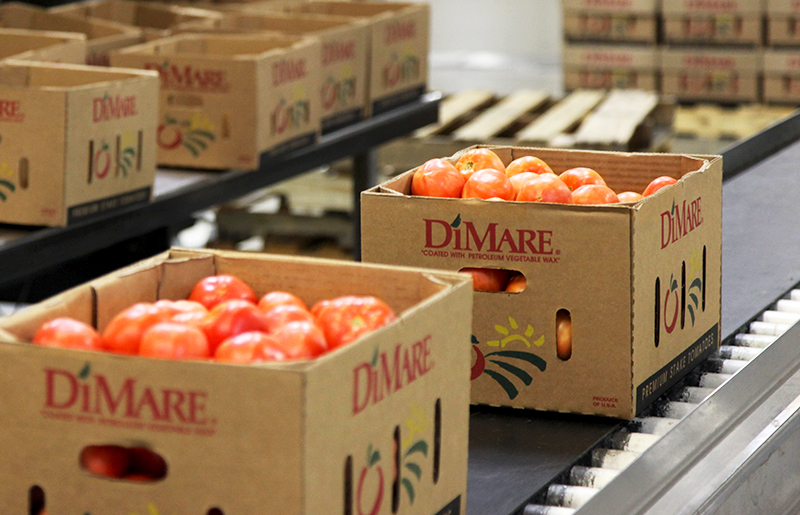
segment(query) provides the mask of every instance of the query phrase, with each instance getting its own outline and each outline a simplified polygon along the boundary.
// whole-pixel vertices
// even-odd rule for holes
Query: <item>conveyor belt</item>
[[[760,134],[726,151],[723,165],[726,170],[723,188],[722,335],[726,343],[732,342],[734,333],[787,293],[800,279],[800,224],[795,223],[795,205],[800,205],[800,175],[793,169],[800,160],[800,143],[786,143],[800,139],[800,117],[795,115]],[[536,502],[546,502],[548,485],[569,477],[571,465],[591,459],[593,448],[621,446],[623,437],[613,437],[624,426],[580,417],[562,421],[558,416],[533,413],[497,418],[499,414],[476,409],[472,413],[470,471],[468,493],[468,514],[518,514],[533,496]],[[670,482],[680,479],[688,464],[667,459],[702,454],[693,445],[702,445],[691,431],[708,430],[711,406],[718,395],[738,398],[727,391],[742,388],[740,380],[722,385],[710,399],[695,410],[663,438],[657,439],[651,450],[621,473],[586,504],[580,513],[633,513],[655,501],[649,491],[659,492]],[[737,430],[737,422],[752,415],[751,425],[756,428],[776,415],[767,409],[751,411],[756,405],[773,403],[772,410],[785,408],[786,395],[792,396],[788,387],[773,399],[768,392],[781,381],[768,376],[779,369],[761,366],[766,370],[745,385],[759,400],[750,405],[730,407],[729,427],[713,426],[718,433]],[[579,505],[595,492],[577,490],[571,493]],[[490,424],[515,436],[510,439],[482,429]],[[795,337],[791,331],[777,341],[775,349],[798,347],[782,342]],[[642,484],[642,473],[659,479]],[[635,502],[619,503],[621,497],[639,500]],[[714,448],[714,437],[709,436],[708,449]],[[552,509],[550,515],[572,512]],[[540,513],[530,508],[527,515]],[[472,455],[474,446],[480,451]]]

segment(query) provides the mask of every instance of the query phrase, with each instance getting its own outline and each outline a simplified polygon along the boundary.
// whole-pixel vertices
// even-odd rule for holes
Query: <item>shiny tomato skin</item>
[[[676,183],[678,182],[677,179],[667,176],[662,176],[653,180],[645,189],[642,194],[644,198],[645,197],[651,195],[662,188]]]
[[[557,176],[548,174],[542,174],[525,182],[518,194],[516,198],[517,201],[572,204],[572,193],[567,185],[562,182]]]
[[[631,202],[635,202],[642,199],[644,196],[636,192],[630,191],[626,191],[618,194],[619,202],[624,203]]]
[[[282,361],[288,358],[286,354],[271,335],[260,331],[249,331],[226,339],[216,350],[214,359],[220,362],[246,364],[261,361]]]
[[[307,310],[294,305],[280,305],[263,314],[267,320],[270,333],[274,333],[289,322],[298,321],[308,321],[314,323],[317,321],[312,314]]]
[[[131,462],[131,458],[129,450],[124,447],[112,445],[92,445],[84,448],[80,455],[80,462],[82,467],[92,474],[109,478],[122,478],[127,472]]]
[[[488,149],[482,148],[474,148],[464,152],[457,161],[455,165],[456,168],[467,181],[473,173],[479,170],[489,168],[498,170],[505,174],[506,170],[505,166],[503,162],[496,153]]]
[[[510,177],[509,179],[512,184],[514,188],[515,194],[515,200],[518,195],[523,185],[529,180],[533,178],[538,176],[538,174],[531,172],[521,172]]]
[[[324,332],[317,323],[306,321],[291,321],[270,335],[276,340],[278,346],[285,354],[288,359],[311,359],[329,350],[329,345]],[[256,354],[257,358],[263,350],[259,350]]]
[[[515,194],[514,186],[504,172],[490,168],[485,168],[474,172],[466,182],[462,192],[462,198],[479,198],[484,199],[497,198],[505,200],[514,200]]]
[[[512,161],[506,168],[506,175],[510,178],[520,173],[524,173],[528,172],[538,174],[548,173],[552,174],[554,173],[547,163],[540,159],[534,156],[523,156]]]
[[[239,278],[231,275],[222,274],[222,275],[209,276],[202,279],[195,285],[188,299],[189,300],[198,302],[209,309],[226,300],[239,299],[248,301],[254,304],[258,303],[258,298],[252,288]]]
[[[308,307],[304,301],[299,297],[289,292],[281,291],[270,291],[261,297],[257,305],[260,310],[266,313],[276,306],[289,304],[294,305],[303,309],[308,310]]]
[[[383,301],[373,296],[344,296],[330,300],[319,312],[317,316],[318,323],[324,333],[329,349],[333,349],[351,342],[363,335],[386,325],[396,319],[393,309]]]
[[[510,277],[505,288],[506,292],[514,293],[518,293],[524,291],[526,287],[527,283],[526,277],[521,273],[515,271]]]
[[[213,356],[217,349],[224,340],[241,333],[252,331],[269,332],[269,326],[264,314],[258,309],[256,305],[246,300],[235,299],[224,301],[211,309],[200,325],[208,339],[210,352]]]
[[[168,318],[172,321],[184,323],[198,323],[207,314],[208,310],[205,306],[196,301],[184,300],[160,300],[155,303],[156,308],[160,309],[167,314]]]
[[[619,203],[619,200],[615,192],[605,185],[593,184],[586,184],[575,189],[572,193],[573,203],[586,205],[593,204],[604,204]]]
[[[432,159],[427,161],[415,171],[412,178],[411,191],[412,195],[443,198],[460,198],[465,181],[465,179],[452,164],[443,159]]]
[[[473,291],[484,291],[493,292],[504,291],[509,278],[509,270],[486,268],[467,267],[461,269],[460,272],[471,274],[473,281]]]
[[[194,325],[169,321],[156,324],[152,326],[143,333],[139,350],[139,355],[154,358],[180,360],[203,359],[210,357],[209,345],[205,333],[198,327]]]
[[[66,317],[61,317],[50,320],[41,325],[35,334],[32,341],[34,344],[51,347],[66,348],[83,350],[100,351],[104,349],[103,344],[100,336],[94,328],[89,325],[72,318]]]
[[[576,167],[565,171],[559,175],[559,178],[568,186],[570,190],[575,191],[578,187],[589,184],[596,184],[607,185],[600,174],[591,168],[583,167]]]
[[[138,354],[142,336],[146,330],[158,323],[169,321],[169,315],[151,303],[137,303],[122,311],[113,318],[103,331],[101,336],[104,346],[108,351],[123,354]]]

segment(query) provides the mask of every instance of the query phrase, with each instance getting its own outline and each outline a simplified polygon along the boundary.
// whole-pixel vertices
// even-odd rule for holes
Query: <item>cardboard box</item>
[[[800,6],[794,0],[766,0],[766,14],[767,18],[766,41],[767,45],[784,46],[796,46],[800,45]]]
[[[705,48],[664,48],[662,52],[662,93],[673,96],[680,100],[703,100],[736,102],[741,101],[759,101],[761,97],[759,79],[762,62],[762,52],[757,50],[703,47]]]
[[[764,7],[762,0],[663,0],[663,34],[664,42],[686,44],[694,43],[717,44],[731,44],[759,46],[763,43]]]
[[[28,513],[28,488],[38,484],[44,489],[49,513],[196,513],[314,515],[328,513],[460,514],[465,512],[469,407],[469,325],[472,297],[468,276],[343,262],[226,252],[175,250],[76,288],[0,321],[0,328],[8,333],[0,344],[0,387],[4,393],[0,434],[7,446],[0,467],[0,495],[8,512]],[[259,295],[274,289],[291,290],[310,303],[344,294],[380,295],[398,314],[398,321],[313,361],[248,365],[162,360],[51,348],[9,342],[14,338],[29,342],[39,324],[57,315],[70,315],[103,328],[115,311],[133,302],[186,297],[197,279],[216,273],[234,273],[252,285]],[[98,443],[147,446],[167,460],[168,475],[154,484],[97,478],[80,469],[78,457],[82,447]],[[70,389],[90,404],[72,397]]]
[[[426,91],[428,76],[430,5],[421,3],[379,2],[316,1],[286,5],[285,9],[290,11],[362,18],[368,22],[370,33],[369,97],[368,114],[373,115],[382,113],[419,98]]]
[[[321,59],[317,65],[321,73],[320,103],[321,107],[321,127],[324,134],[362,120],[366,117],[368,65],[368,28],[365,21],[348,17],[329,16],[300,13],[256,13],[248,12],[228,15],[213,24],[213,28],[204,28],[198,24],[185,24],[180,30],[189,32],[208,31],[227,33],[258,32],[267,31],[298,36],[313,36],[319,38],[322,46]]]
[[[87,47],[85,34],[48,31],[33,31],[22,29],[0,29],[0,61],[8,59],[48,62],[60,62],[76,64],[83,64],[86,59]]]
[[[563,50],[564,84],[566,90],[587,89],[635,89],[659,91],[659,55],[658,48],[654,46],[608,45],[581,43],[565,43]]]
[[[142,35],[140,29],[133,27],[128,27],[111,21],[96,19],[83,19],[52,13],[44,9],[26,4],[14,2],[0,4],[0,27],[36,30],[68,32],[72,32],[85,34],[87,39],[87,51],[86,64],[101,65],[109,65],[109,52],[113,49],[120,48],[141,42]]]
[[[316,65],[320,61],[321,45],[318,39],[296,36],[183,34],[123,49],[112,54],[112,63],[116,66],[157,70],[161,76],[160,117],[158,163],[164,165],[209,168],[258,168],[262,152],[276,154],[315,143],[320,132],[319,70]]]
[[[129,0],[90,0],[86,1],[75,2],[51,8],[50,12],[86,18],[96,18],[113,21],[129,26],[140,28],[146,41],[162,38],[171,35],[175,28],[187,23],[212,25],[214,21],[221,18],[222,14],[215,11],[148,2],[140,2]]]
[[[763,72],[764,82],[764,90],[763,94],[765,102],[788,103],[797,103],[800,99],[800,49],[776,49],[764,51],[764,68]]]
[[[2,138],[0,149],[0,222],[17,224],[62,226],[135,204],[148,202],[151,198],[155,172],[155,146],[157,119],[158,81],[156,73],[76,65],[37,63],[10,60],[0,64],[0,131]]]
[[[658,20],[659,6],[656,0],[562,0],[564,38],[570,41],[600,41],[656,44],[658,40]]]
[[[681,178],[678,183],[634,204],[590,206],[415,197],[410,195],[411,170],[361,194],[362,259],[367,262],[458,270],[467,267],[492,268],[520,271],[527,279],[527,288],[520,293],[474,292],[473,341],[475,353],[471,399],[476,404],[577,413],[631,419],[719,346],[721,251],[721,158],[678,155],[493,147],[505,164],[524,155],[534,155],[546,161],[556,174],[577,166],[587,166],[599,172],[614,191],[642,191],[650,181],[663,174]],[[556,356],[556,315],[561,310],[568,310],[572,326],[572,355],[565,361]]]

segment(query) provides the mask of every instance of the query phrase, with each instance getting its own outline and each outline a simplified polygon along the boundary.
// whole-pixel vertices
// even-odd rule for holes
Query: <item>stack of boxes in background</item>
[[[763,93],[765,102],[800,102],[800,4],[792,0],[767,0],[766,7],[766,38],[767,48],[764,53]]]

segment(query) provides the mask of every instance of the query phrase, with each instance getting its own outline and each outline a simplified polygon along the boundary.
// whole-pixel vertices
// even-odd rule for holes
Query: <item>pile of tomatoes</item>
[[[248,284],[233,275],[217,275],[204,278],[195,285],[187,300],[162,300],[152,303],[137,303],[118,313],[101,333],[85,323],[67,317],[57,318],[44,323],[34,335],[33,343],[46,346],[101,351],[166,359],[216,360],[220,362],[241,363],[310,359],[351,342],[369,332],[384,326],[395,319],[393,309],[375,296],[344,296],[321,301],[310,308],[297,296],[287,291],[272,291],[259,298]]]
[[[637,201],[663,187],[676,183],[677,179],[665,175],[653,180],[642,193],[630,191],[617,193],[608,187],[601,175],[591,168],[578,167],[567,170],[558,175],[542,160],[533,156],[525,156],[514,160],[506,166],[496,153],[487,148],[473,148],[464,152],[454,165],[444,159],[431,159],[415,170],[412,180],[411,193],[418,196],[453,198],[477,198],[491,200],[542,202],[569,204],[604,204]]]

